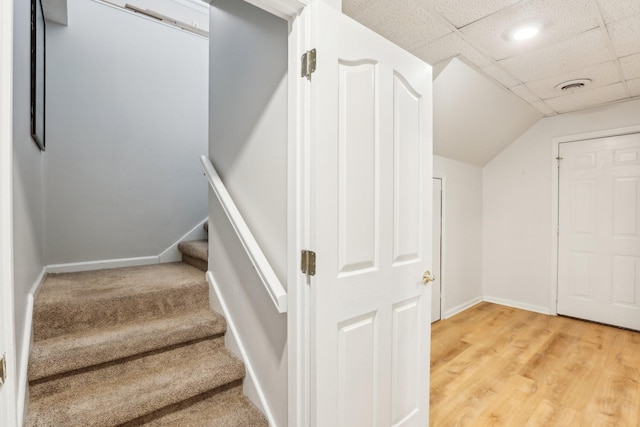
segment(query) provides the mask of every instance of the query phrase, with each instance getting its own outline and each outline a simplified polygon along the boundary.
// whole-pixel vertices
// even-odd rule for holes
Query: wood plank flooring
[[[625,426],[640,427],[640,333],[563,317],[549,316],[488,303],[481,303],[449,319],[433,323],[432,328],[430,427],[465,426],[507,426],[511,427],[560,426]]]

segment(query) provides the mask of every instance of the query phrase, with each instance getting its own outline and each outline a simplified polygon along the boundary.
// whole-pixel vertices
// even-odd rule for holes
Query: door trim
[[[315,250],[310,245],[309,230],[311,206],[310,193],[310,145],[309,120],[310,90],[308,79],[300,77],[298,71],[302,54],[311,48],[310,20],[311,8],[307,6],[289,20],[288,54],[289,58],[288,75],[288,132],[287,209],[287,284],[288,302],[287,325],[288,391],[288,426],[308,426],[310,418],[309,371],[310,352],[309,345],[309,285],[300,270],[299,256],[302,250]]]
[[[432,179],[439,179],[441,182],[441,197],[440,230],[440,289],[440,320],[446,320],[445,309],[444,311],[446,297],[444,284],[445,276],[445,251],[446,241],[445,237],[446,219],[446,196],[445,198],[446,190],[446,178],[444,174],[434,172]]]
[[[13,239],[13,197],[12,193],[13,155],[13,131],[12,127],[13,117],[13,18],[14,14],[12,1],[0,2],[0,184],[0,287],[0,323],[4,329],[0,335],[0,339],[4,340],[3,347],[6,354],[7,372],[7,378],[3,388],[3,401],[0,401],[0,409],[7,409],[0,412],[0,423],[11,425],[17,425],[17,409],[16,405],[17,381],[14,311]],[[7,407],[3,408],[6,403]]]
[[[559,254],[558,247],[559,241],[558,237],[559,217],[559,180],[558,161],[560,144],[565,143],[591,140],[596,139],[619,136],[640,133],[640,126],[633,126],[629,127],[619,128],[556,137],[552,139],[552,158],[551,156],[552,181],[551,198],[552,198],[551,221],[551,259],[552,263],[551,267],[551,279],[549,307],[549,314],[554,315],[558,314],[557,305],[559,280],[558,279],[558,272]]]

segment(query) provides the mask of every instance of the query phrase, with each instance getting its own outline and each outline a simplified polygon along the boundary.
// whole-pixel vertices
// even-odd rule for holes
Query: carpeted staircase
[[[46,278],[35,301],[33,320],[34,341],[29,360],[29,403],[25,426],[204,426],[211,427],[268,426],[265,418],[242,393],[242,383],[245,372],[244,365],[223,346],[226,323],[223,317],[209,309],[208,285],[202,271],[184,262],[147,266],[51,275]],[[195,261],[201,269],[206,270],[207,252],[201,241],[181,243],[186,262]]]

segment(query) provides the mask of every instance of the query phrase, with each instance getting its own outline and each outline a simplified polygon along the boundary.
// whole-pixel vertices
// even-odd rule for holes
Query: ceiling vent
[[[578,90],[582,89],[593,81],[590,79],[575,79],[558,84],[555,88],[560,91],[567,92],[574,92]]]

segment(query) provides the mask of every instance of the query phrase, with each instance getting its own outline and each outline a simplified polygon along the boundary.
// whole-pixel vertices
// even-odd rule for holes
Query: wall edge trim
[[[47,267],[43,267],[27,295],[27,305],[25,313],[25,324],[23,329],[22,344],[22,351],[20,363],[20,370],[18,380],[18,397],[17,407],[18,425],[23,425],[26,413],[27,403],[28,381],[28,364],[31,348],[33,341],[32,325],[34,302],[36,296],[47,275]]]
[[[518,301],[511,300],[497,297],[488,296],[484,296],[483,301],[496,304],[538,313],[548,315],[553,315],[553,314],[549,307],[539,306]]]
[[[446,311],[442,317],[442,320],[444,320],[454,316],[484,301],[483,297],[480,296],[458,305]]]
[[[255,370],[247,353],[242,340],[238,334],[234,319],[230,312],[213,273],[210,269],[206,274],[207,281],[210,287],[213,291],[222,311],[228,326],[227,334],[231,333],[231,338],[241,354],[238,355],[245,365],[246,371],[252,386],[259,398],[258,406],[263,410],[270,427],[277,427],[274,417],[266,399],[264,391],[255,374]],[[245,382],[248,380],[245,376]]]

